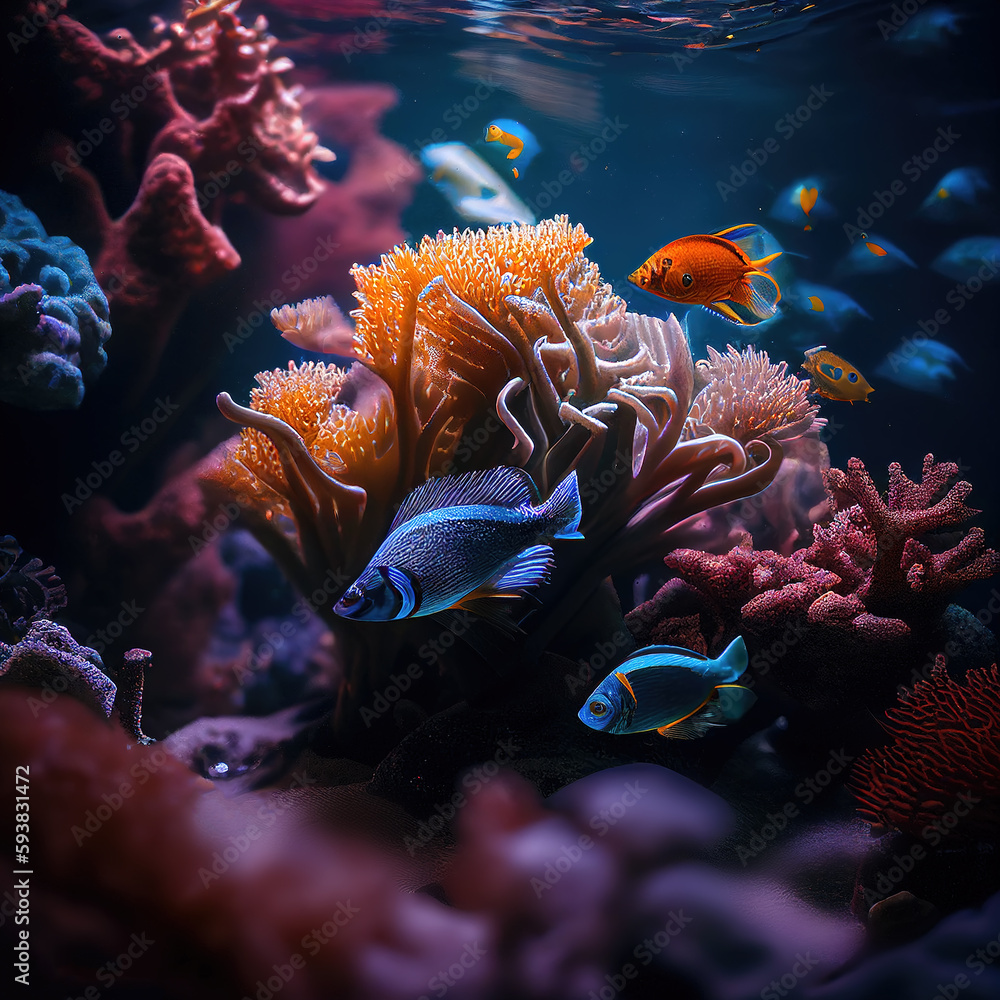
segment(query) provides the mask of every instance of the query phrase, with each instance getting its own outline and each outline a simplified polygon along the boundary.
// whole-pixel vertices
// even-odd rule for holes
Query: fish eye
[[[690,287],[693,282],[693,276],[689,273],[685,273],[682,277],[682,283],[685,288]]]
[[[607,709],[604,703],[599,701],[592,701],[588,707],[592,714],[596,716],[601,716],[606,713]]]
[[[361,592],[353,586],[348,589],[340,599],[340,603],[346,607],[356,604],[363,599]]]
[[[853,383],[858,382],[858,376],[857,372],[848,372],[848,380]]]

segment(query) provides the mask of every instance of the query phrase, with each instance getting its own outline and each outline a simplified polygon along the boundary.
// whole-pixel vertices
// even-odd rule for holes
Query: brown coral
[[[918,680],[901,704],[888,712],[887,729],[894,739],[891,745],[869,751],[855,766],[851,786],[859,801],[858,811],[877,833],[892,829],[923,837],[936,828],[951,841],[995,840],[1000,829],[1000,676],[996,667],[970,670],[962,683],[949,676],[943,656],[938,657],[927,680]],[[944,826],[946,815],[953,821]]]

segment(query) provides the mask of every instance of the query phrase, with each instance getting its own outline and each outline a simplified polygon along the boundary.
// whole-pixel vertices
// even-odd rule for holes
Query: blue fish
[[[975,218],[985,195],[992,193],[992,187],[984,171],[975,167],[962,167],[948,172],[935,186],[916,211],[925,218],[943,222],[953,222]]]
[[[523,170],[542,149],[533,135],[523,124],[511,119],[495,119],[484,128],[484,138],[486,142],[497,142],[508,148],[506,159],[511,160],[517,159],[518,164],[511,167],[515,178],[519,177],[518,166]]]
[[[908,45],[916,49],[945,46],[949,40],[949,36],[953,37],[962,34],[958,24],[964,16],[941,6],[928,8],[911,16],[891,38],[892,43]]]
[[[617,734],[628,734],[655,730],[665,737],[687,739],[703,736],[711,726],[723,725],[742,717],[757,700],[751,689],[735,683],[747,669],[748,656],[743,637],[737,636],[716,660],[691,650],[673,646],[648,646],[633,653],[596,688],[577,716],[592,729]]]
[[[890,352],[875,371],[876,375],[902,386],[916,391],[939,395],[944,394],[946,382],[955,380],[957,376],[954,370],[956,366],[969,367],[955,349],[938,340],[929,339],[918,342],[909,340],[904,350]]]
[[[814,316],[838,331],[854,319],[862,317],[871,321],[871,316],[849,295],[833,288],[803,281],[799,281],[795,286],[788,298],[789,305],[798,312]]]
[[[882,274],[905,266],[916,268],[916,263],[902,250],[883,237],[868,233],[857,238],[848,253],[836,265],[833,274],[834,280],[863,274]],[[880,254],[870,248],[871,244],[885,252]]]
[[[495,469],[429,480],[405,498],[384,540],[363,572],[338,601],[333,610],[342,617],[368,621],[387,621],[434,614],[460,607],[501,624],[495,598],[521,597],[523,590],[545,582],[554,563],[552,547],[539,539],[580,539],[581,502],[575,470],[560,483],[547,501],[537,506],[538,496],[531,478],[521,469],[501,466]]]
[[[990,236],[979,236],[961,239],[939,255],[930,265],[931,269],[945,276],[961,282],[968,281],[977,274],[982,281],[987,281],[994,277],[1000,264],[1000,237]]]
[[[836,211],[823,196],[824,181],[814,176],[810,176],[792,183],[780,192],[769,210],[769,216],[783,222],[794,225],[805,225],[810,218],[830,219],[836,217]],[[801,200],[802,192],[815,188],[820,192],[815,203],[807,216],[803,209]]]

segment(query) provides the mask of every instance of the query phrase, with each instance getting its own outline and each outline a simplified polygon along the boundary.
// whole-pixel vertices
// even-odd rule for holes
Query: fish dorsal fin
[[[677,655],[696,660],[708,661],[710,657],[695,651],[682,647],[667,645],[652,645],[640,649],[630,654],[626,657],[624,662],[641,656],[654,655]]]
[[[537,492],[531,478],[523,470],[514,467],[502,466],[497,468],[428,480],[409,494],[402,503],[390,527],[390,532],[402,524],[428,511],[452,507],[479,504],[514,508],[538,502]]]
[[[773,237],[761,226],[754,224],[744,224],[725,229],[710,235],[727,240],[735,244],[751,261],[774,252],[777,244]]]

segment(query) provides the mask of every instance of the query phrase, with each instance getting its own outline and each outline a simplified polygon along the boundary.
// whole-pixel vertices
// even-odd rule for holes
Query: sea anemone
[[[869,751],[857,762],[852,777],[852,789],[859,801],[858,812],[877,834],[891,829],[922,837],[932,828],[948,834],[950,842],[983,840],[994,841],[1000,831],[1000,676],[996,666],[968,671],[962,683],[948,675],[944,656],[938,656],[927,680],[918,680],[896,708],[889,711],[886,728],[895,740],[891,745]]]

